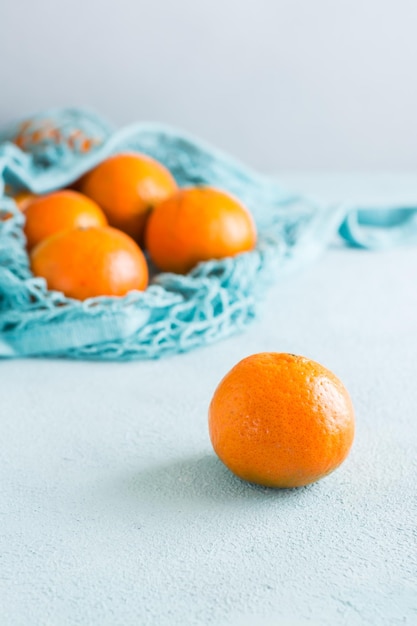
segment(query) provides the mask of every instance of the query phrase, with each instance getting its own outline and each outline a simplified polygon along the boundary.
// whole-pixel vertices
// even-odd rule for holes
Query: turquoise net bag
[[[396,207],[388,211],[361,211],[345,206],[324,206],[287,191],[278,184],[249,170],[226,155],[184,134],[160,125],[138,124],[116,131],[97,115],[81,110],[65,109],[46,112],[0,131],[0,290],[0,357],[39,356],[121,360],[155,358],[192,349],[224,338],[243,329],[255,316],[268,284],[284,273],[312,261],[338,233],[352,245],[374,249],[417,240],[417,209]],[[163,163],[171,172],[180,186],[205,184],[221,188],[235,195],[249,208],[257,224],[259,238],[256,250],[231,258],[201,263],[186,276],[164,273],[155,276],[146,292],[132,292],[123,298],[97,297],[82,302],[67,298],[60,292],[48,291],[44,280],[33,276],[30,270],[23,232],[24,217],[6,191],[8,187],[43,193],[67,186],[108,156],[122,151],[135,151],[148,154]]]

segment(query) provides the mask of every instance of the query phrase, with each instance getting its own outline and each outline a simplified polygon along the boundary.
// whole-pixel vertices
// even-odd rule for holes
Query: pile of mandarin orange
[[[122,296],[133,290],[145,290],[148,284],[148,258],[158,270],[166,272],[186,273],[202,261],[221,258],[252,250],[256,243],[256,229],[250,213],[238,200],[221,190],[209,187],[192,187],[179,189],[172,175],[162,164],[147,156],[137,153],[125,153],[111,156],[86,174],[71,188],[40,196],[22,193],[14,198],[26,217],[24,229],[33,274],[45,279],[49,289],[63,292],[66,296],[81,300],[97,296]]]

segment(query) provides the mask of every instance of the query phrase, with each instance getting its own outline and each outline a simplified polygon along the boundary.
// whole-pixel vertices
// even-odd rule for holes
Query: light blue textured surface
[[[221,339],[244,328],[255,315],[268,283],[293,268],[311,262],[328,244],[338,230],[353,245],[375,248],[416,241],[417,235],[417,210],[413,207],[394,207],[383,213],[373,210],[359,212],[351,206],[340,202],[336,205],[314,203],[301,196],[288,193],[279,185],[252,172],[223,154],[173,130],[156,125],[140,124],[114,132],[108,124],[95,115],[79,110],[66,109],[46,112],[32,119],[29,127],[14,125],[0,133],[0,193],[4,191],[5,183],[22,186],[40,194],[67,185],[110,154],[128,150],[145,152],[162,162],[171,170],[179,185],[210,184],[234,193],[251,211],[258,226],[259,240],[255,251],[230,259],[202,263],[187,276],[158,274],[146,292],[133,292],[124,298],[95,298],[82,303],[46,289],[45,280],[31,276],[22,233],[23,217],[10,198],[0,197],[0,210],[12,214],[12,218],[0,223],[0,356],[44,355],[123,360],[138,358],[152,358],[183,351]],[[81,149],[86,138],[95,140],[94,148],[85,154]],[[11,142],[19,132],[25,154]]]
[[[417,344],[417,247],[371,252],[333,247],[312,266],[270,287],[260,318],[243,333],[203,349],[161,360],[124,363],[93,363],[50,360],[14,360],[0,362],[0,520],[0,623],[11,626],[414,626],[417,622],[417,435],[416,422],[417,388],[415,384]],[[341,468],[321,482],[304,489],[276,492],[246,485],[234,477],[216,460],[207,433],[207,411],[210,398],[221,377],[243,356],[266,349],[304,354],[328,366],[343,380],[353,398],[357,419],[357,433],[350,457]],[[391,178],[391,190],[386,189],[386,177],[372,178],[364,194],[364,178],[333,182],[331,177],[291,177],[288,181],[332,202],[343,196],[383,206],[384,197],[398,203],[417,196],[417,175]]]

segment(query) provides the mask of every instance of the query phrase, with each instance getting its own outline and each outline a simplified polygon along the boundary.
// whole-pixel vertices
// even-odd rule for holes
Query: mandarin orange
[[[148,270],[145,258],[140,248],[128,235],[110,227],[91,227],[68,230],[58,233],[38,244],[31,252],[31,267],[34,275],[45,278],[49,289],[63,292],[66,296],[81,300],[97,296],[122,296],[133,290],[145,290],[148,282]]]
[[[146,221],[153,207],[176,191],[177,185],[171,173],[161,164],[155,160],[145,155],[136,153],[122,153],[110,157],[84,176],[78,184],[80,191],[98,203],[107,216],[110,225],[120,229],[134,238],[137,242],[142,243]]]
[[[254,222],[249,212],[239,201],[226,192],[210,187],[194,187],[180,190],[169,198],[159,204],[151,214],[147,227],[145,241],[151,259],[160,270],[179,273],[185,273],[192,269],[199,262],[233,256],[253,249],[256,243],[256,230]]]
[[[250,482],[270,487],[287,488],[303,486],[321,479],[336,469],[344,460],[348,454],[354,438],[354,411],[348,392],[340,380],[330,371],[318,363],[301,356],[277,353],[260,353],[245,358],[227,373],[215,391],[209,410],[209,431],[214,450],[226,466],[239,477]]]
[[[24,230],[27,240],[27,245],[29,250],[48,237],[61,231],[76,228],[84,228],[92,226],[107,226],[107,219],[98,205],[90,199],[76,191],[68,190],[62,190],[36,198],[29,203],[25,211],[26,219]]]

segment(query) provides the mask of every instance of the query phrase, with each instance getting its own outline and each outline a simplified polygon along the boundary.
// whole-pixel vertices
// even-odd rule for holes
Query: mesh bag
[[[324,206],[287,191],[275,182],[252,172],[231,158],[193,138],[161,125],[139,124],[116,131],[97,115],[82,110],[65,109],[46,112],[0,131],[0,297],[0,356],[63,356],[73,358],[122,360],[160,357],[211,343],[241,330],[254,318],[269,282],[294,268],[312,261],[338,232],[352,245],[374,248],[417,240],[417,211],[413,208],[395,208],[385,211],[359,211],[347,206]],[[82,302],[67,298],[60,292],[48,291],[45,281],[31,275],[22,227],[25,218],[7,192],[8,186],[43,193],[67,186],[108,156],[123,151],[135,151],[145,153],[160,161],[172,172],[179,186],[206,184],[218,187],[234,194],[248,207],[255,219],[259,235],[256,250],[236,257],[201,263],[186,276],[164,273],[156,275],[145,292],[132,292],[123,298],[97,297]]]

